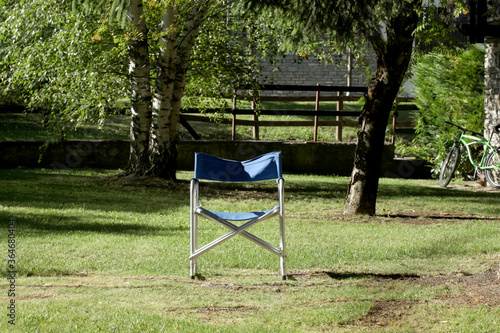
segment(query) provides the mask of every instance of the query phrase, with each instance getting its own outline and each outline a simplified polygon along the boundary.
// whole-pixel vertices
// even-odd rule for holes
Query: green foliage
[[[116,56],[120,54],[115,43],[116,30],[102,28],[101,14],[72,11],[70,3],[53,0],[31,0],[3,6],[2,10],[5,14],[0,23],[0,102],[22,104],[30,108],[44,110],[46,117],[45,121],[50,124],[56,133],[76,127],[82,123],[102,120],[110,108],[120,99],[126,96],[124,72],[124,59]]]
[[[350,52],[353,56],[355,65],[362,68],[369,68],[365,57],[372,52],[372,46],[378,47],[381,39],[396,33],[400,33],[405,27],[400,25],[400,20],[409,15],[418,15],[419,23],[413,34],[418,44],[427,50],[438,45],[449,45],[455,41],[449,33],[455,28],[450,28],[450,23],[454,18],[452,14],[448,9],[461,0],[445,1],[447,0],[425,2],[410,0],[393,1],[389,0],[376,1],[364,0],[357,1],[347,0],[331,0],[327,1],[307,0],[243,0],[244,7],[252,11],[258,11],[273,24],[273,29],[280,32],[280,47],[290,52],[308,53],[313,54],[329,63],[342,64],[342,59],[338,57]]]
[[[425,158],[433,163],[439,164],[447,154],[451,143],[457,137],[457,130],[446,125],[443,121],[449,121],[473,131],[482,132],[484,117],[484,50],[476,46],[472,46],[465,50],[455,50],[444,53],[430,53],[419,58],[414,71],[415,75],[414,82],[418,99],[417,104],[420,111],[415,116],[417,137],[414,141],[414,147],[408,150],[413,154]]]
[[[279,42],[280,50],[306,57],[313,54],[325,63],[337,66],[346,66],[346,60],[342,57],[347,51],[352,53],[355,66],[368,67],[365,58],[369,51],[369,43],[366,32],[378,30],[379,17],[374,13],[380,2],[376,2],[364,0],[354,2],[349,0],[333,1],[295,0],[260,1],[254,0],[245,0],[242,5],[247,11],[260,13],[261,17],[272,25],[273,31],[279,32]]]
[[[423,6],[419,11],[420,20],[418,25],[414,32],[415,37],[417,37],[417,46],[415,49],[416,53],[425,54],[430,50],[445,49],[450,49],[455,45],[459,45],[460,41],[451,33],[457,30],[455,22],[456,18],[464,9],[461,0],[456,0],[452,1],[442,0],[438,6]],[[455,9],[455,13],[452,13],[452,9]]]
[[[85,14],[96,13],[101,13],[103,8],[107,8],[106,14],[108,17],[108,23],[111,25],[116,22],[122,27],[125,27],[126,23],[126,19],[127,9],[131,0],[72,0],[72,10],[75,12],[83,9]]]
[[[51,128],[55,136],[89,122],[97,122],[101,124],[116,105],[116,101],[126,101],[129,93],[127,70],[127,52],[128,40],[135,31],[123,22],[128,1],[109,0],[89,1],[26,0],[21,2],[9,1],[0,1],[0,104],[20,104],[32,109],[44,109],[46,128]],[[276,37],[262,19],[250,16],[243,18],[240,13],[227,6],[224,1],[214,1],[193,51],[185,94],[189,96],[184,105],[199,106],[201,95],[215,97],[206,107],[226,106],[220,98],[220,91],[227,92],[239,83],[255,82],[262,61],[274,58],[277,52]],[[161,35],[160,21],[167,4],[154,1],[144,1],[145,17],[150,27],[148,36],[152,74],[158,59]],[[178,1],[181,14],[189,9],[189,1]],[[126,102],[119,107],[128,107]]]
[[[264,1],[244,0],[245,6],[251,10],[256,10],[271,18],[275,25],[282,28],[287,39],[281,42],[286,46],[304,46],[311,42],[315,42],[319,39],[335,41],[335,48],[346,50],[351,46],[366,44],[366,30],[378,27],[380,18],[375,9],[384,7],[389,1],[375,1],[363,0],[354,2],[349,0],[331,1],[301,0],[270,0]]]
[[[220,97],[232,96],[232,89],[243,84],[252,84],[257,86],[259,82],[259,77],[264,61],[275,63],[279,54],[278,36],[265,18],[250,13],[244,17],[237,7],[228,7],[223,3],[214,4],[201,30],[193,50],[186,94],[188,98],[184,101],[184,105],[215,107],[228,107]],[[207,97],[213,97],[211,105],[206,105]]]

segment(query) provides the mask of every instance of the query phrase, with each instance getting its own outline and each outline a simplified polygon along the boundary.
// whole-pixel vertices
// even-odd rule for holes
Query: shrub
[[[418,112],[415,117],[417,135],[413,143],[413,147],[408,149],[411,153],[427,160],[438,167],[448,152],[451,145],[457,134],[457,129],[446,125],[443,121],[448,121],[477,132],[482,132],[484,121],[484,59],[485,53],[484,49],[476,46],[471,46],[464,50],[459,49],[443,53],[430,53],[419,58],[414,70],[414,83],[416,88]],[[462,174],[470,173],[470,163],[460,163],[459,170]]]

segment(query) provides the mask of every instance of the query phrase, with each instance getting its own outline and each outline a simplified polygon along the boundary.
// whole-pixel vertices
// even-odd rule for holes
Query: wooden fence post
[[[396,128],[396,124],[398,115],[397,104],[395,103],[396,110],[395,110],[393,114],[392,125],[392,129],[391,144],[394,144],[395,142]]]
[[[337,103],[337,111],[342,111],[343,109],[343,92],[338,90],[337,95],[339,98],[338,102]],[[336,137],[337,141],[342,141],[342,128],[343,130],[342,124],[339,124],[336,128]],[[342,121],[342,117],[341,116],[337,116],[336,119],[338,121]]]
[[[252,116],[252,120],[254,121],[253,130],[253,139],[255,140],[259,140],[259,134],[258,117],[256,113],[255,112],[256,105],[254,95],[253,97],[253,93],[251,93],[252,98],[251,105],[251,109],[255,111],[254,112]]]
[[[232,118],[232,139],[233,141],[236,140],[236,113],[234,112],[236,109],[237,94],[237,90],[235,88],[233,91],[233,100],[232,111],[233,109]]]
[[[396,118],[394,115],[392,123],[392,129],[391,144],[394,144],[395,142],[395,132],[396,122]]]
[[[318,127],[318,115],[315,115],[314,122],[314,133],[313,135],[315,143],[317,141]],[[319,88],[316,92],[315,110],[318,111],[319,109],[319,101],[320,93]],[[317,84],[318,88],[320,85],[321,84]]]

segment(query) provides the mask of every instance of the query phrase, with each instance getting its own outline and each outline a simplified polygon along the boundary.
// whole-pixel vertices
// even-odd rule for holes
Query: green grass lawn
[[[289,279],[280,281],[279,258],[238,236],[200,257],[197,280],[189,280],[189,182],[192,172],[179,172],[177,184],[160,180],[118,178],[119,170],[65,170],[19,169],[0,171],[0,249],[3,257],[0,301],[3,311],[0,321],[0,331],[26,332],[375,332],[496,332],[500,326],[500,290],[498,283],[484,277],[500,263],[500,199],[498,192],[474,188],[474,184],[455,181],[451,188],[438,188],[434,180],[411,180],[381,179],[377,215],[373,217],[349,217],[341,214],[349,178],[305,175],[285,175],[287,258]],[[277,197],[274,182],[257,185],[241,184],[229,192],[223,187],[205,186],[201,187],[201,204],[215,209],[234,211],[273,206]],[[9,296],[9,226],[10,219],[15,220],[15,296]],[[258,224],[252,232],[274,244],[278,243],[277,220],[273,219]],[[200,246],[227,231],[210,222],[200,220]],[[11,300],[15,301],[15,326],[8,324],[7,307]]]
[[[0,140],[46,140],[51,139],[50,133],[43,124],[43,118],[42,114],[34,113],[0,113]],[[75,130],[64,133],[66,139],[107,139],[124,140],[128,139],[129,125],[130,121],[129,116],[120,115],[110,117],[105,121],[104,125],[100,127],[96,124],[91,123],[82,125]]]

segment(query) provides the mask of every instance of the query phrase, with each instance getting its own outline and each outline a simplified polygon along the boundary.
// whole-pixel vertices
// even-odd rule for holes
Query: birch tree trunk
[[[192,52],[197,36],[199,35],[200,27],[207,15],[211,1],[209,0],[199,6],[192,9],[187,21],[178,46],[176,66],[177,70],[174,85],[172,100],[172,106],[173,110],[171,122],[171,132],[174,139],[175,156],[177,157],[177,145],[179,137],[179,132],[180,114],[182,98],[186,82],[187,73]]]
[[[148,31],[145,20],[143,18],[144,14],[142,0],[131,0],[128,12],[128,19],[134,27],[135,31],[131,36],[128,48],[129,60],[129,73],[131,89],[131,115],[130,138],[130,152],[128,165],[125,171],[126,174],[139,173],[143,173],[148,169],[149,163],[149,156],[148,152],[151,122],[151,99],[149,53],[147,35]]]
[[[179,124],[181,105],[189,62],[192,50],[201,25],[209,9],[210,1],[197,1],[187,15],[182,31],[179,35],[177,29],[178,25],[177,10],[173,4],[169,6],[162,20],[162,30],[169,32],[163,37],[156,83],[156,90],[153,96],[153,112],[152,133],[150,143],[150,156],[151,164],[150,175],[161,177],[167,179],[176,179],[179,133]]]
[[[172,98],[176,73],[175,60],[177,56],[178,33],[177,28],[177,11],[174,5],[170,4],[163,16],[161,24],[161,30],[166,32],[161,39],[161,48],[156,70],[155,91],[153,95],[152,112],[152,122],[150,144],[150,154],[151,164],[150,175],[157,176],[167,179],[176,179],[176,169],[175,160],[177,159],[176,138],[172,138],[171,125],[173,111],[172,104]]]
[[[161,25],[162,35],[159,57],[156,64],[156,68],[152,69],[149,64],[150,58],[147,41],[147,26],[145,21],[142,0],[131,0],[129,9],[128,18],[135,30],[131,35],[131,40],[129,46],[129,72],[131,84],[132,105],[131,110],[130,154],[129,163],[124,173],[128,175],[139,176],[152,176],[172,180],[176,179],[179,133],[179,124],[181,104],[190,57],[195,41],[212,1],[193,1],[187,9],[174,1],[170,2],[162,18]],[[150,84],[150,74],[152,70],[156,71],[153,94]]]
[[[407,4],[408,8],[403,7],[397,17],[392,20],[386,30],[386,38],[380,31],[374,31],[371,40],[377,58],[377,70],[376,75],[369,83],[363,111],[359,119],[361,127],[357,135],[357,144],[353,169],[344,207],[344,214],[350,215],[357,214],[374,215],[376,211],[376,203],[382,160],[382,156],[388,119],[394,102],[410,62],[413,46],[413,33],[419,20],[414,7],[420,2],[415,0]]]

